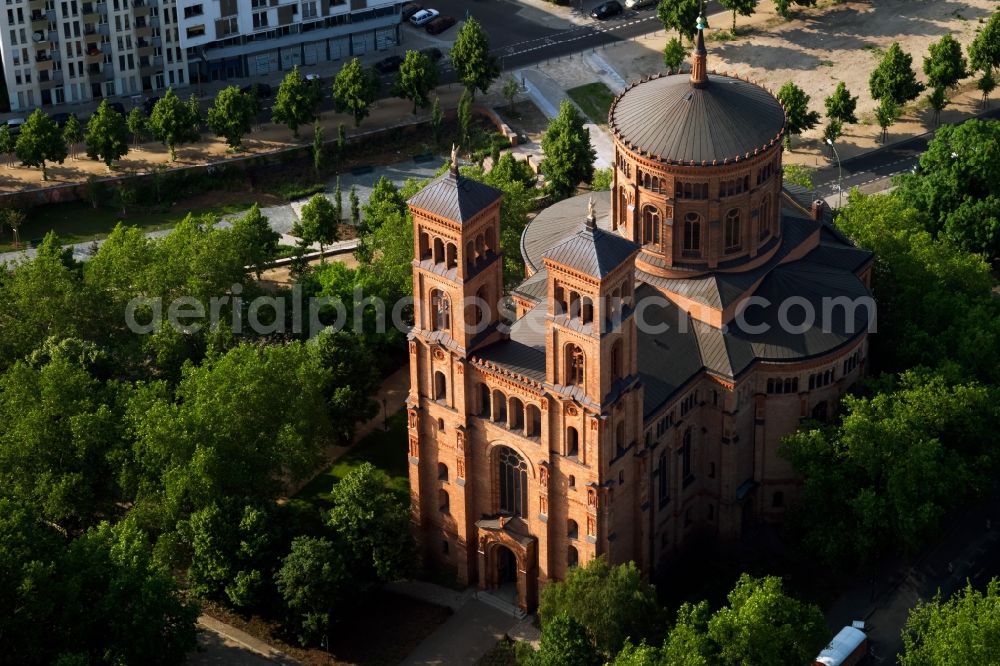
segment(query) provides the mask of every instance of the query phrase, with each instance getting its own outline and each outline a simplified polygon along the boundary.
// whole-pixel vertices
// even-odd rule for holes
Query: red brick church
[[[871,254],[854,247],[831,226],[828,209],[803,189],[782,185],[782,140],[787,127],[783,108],[767,90],[742,78],[708,72],[701,21],[690,75],[658,75],[629,86],[613,101],[608,120],[615,142],[615,168],[611,195],[594,202],[586,195],[562,201],[541,212],[526,228],[519,248],[529,275],[509,296],[517,315],[509,326],[495,305],[504,298],[499,226],[500,192],[450,170],[413,197],[415,326],[410,337],[409,456],[413,510],[423,556],[484,589],[516,585],[516,605],[531,611],[544,584],[601,554],[614,563],[633,560],[647,573],[695,535],[733,541],[756,522],[779,520],[799,485],[789,463],[778,455],[779,440],[806,419],[824,419],[865,369],[870,310],[849,305],[870,300]]]

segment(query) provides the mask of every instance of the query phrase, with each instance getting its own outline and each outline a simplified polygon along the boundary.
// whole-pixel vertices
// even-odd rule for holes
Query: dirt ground
[[[294,283],[289,266],[283,266],[268,269],[262,272],[259,283],[262,288],[271,291],[276,291],[278,288],[289,287]],[[336,262],[344,264],[347,268],[357,268],[358,262],[354,256],[353,251],[349,251],[342,254],[325,257],[326,262]],[[309,265],[314,266],[320,265],[324,261],[319,259],[309,262]]]
[[[709,68],[722,72],[731,72],[754,80],[775,92],[786,81],[792,80],[811,96],[811,108],[824,114],[824,100],[842,80],[853,94],[859,96],[857,112],[860,124],[847,127],[837,146],[842,159],[875,148],[880,130],[874,119],[875,104],[868,92],[868,78],[883,50],[896,40],[913,58],[918,77],[923,82],[922,63],[929,44],[949,33],[966,48],[978,30],[1000,5],[994,0],[877,0],[836,4],[822,0],[816,8],[797,8],[793,20],[787,22],[775,14],[772,1],[762,0],[752,18],[738,17],[739,39],[728,39],[732,14],[712,16],[708,47]],[[597,51],[625,80],[636,80],[663,69],[661,51],[667,39],[675,35],[659,32],[629,44]],[[926,102],[927,92],[905,109],[902,117],[889,131],[890,142],[931,130],[933,114]],[[796,140],[792,154],[786,155],[786,161],[814,166],[827,163],[828,149],[821,143],[822,124]],[[977,110],[980,97],[972,77],[950,95],[951,102],[941,115],[942,122],[954,122]],[[566,86],[576,85],[580,78],[565,62],[552,64],[550,73]]]

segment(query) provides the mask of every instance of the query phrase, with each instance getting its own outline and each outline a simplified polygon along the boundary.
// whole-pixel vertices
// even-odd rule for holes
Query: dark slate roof
[[[547,284],[547,270],[544,269],[537,272],[519,285],[513,290],[515,294],[539,301],[543,300],[546,296]]]
[[[640,378],[644,386],[644,414],[648,416],[702,369],[703,364],[697,339],[690,333],[693,321],[670,301],[662,307],[645,309],[643,319],[650,327],[642,326],[638,338],[638,364]],[[637,303],[646,298],[658,296],[664,298],[654,288],[647,285],[640,285],[636,290]],[[656,335],[647,331],[657,330]],[[668,327],[661,331],[663,323]]]
[[[691,86],[688,73],[655,77],[626,88],[613,103],[609,115],[612,132],[633,149],[665,162],[707,163],[740,157],[766,147],[775,142],[785,125],[785,114],[781,105],[771,93],[756,84],[736,78],[710,73],[708,85],[698,88]]]
[[[554,247],[579,228],[580,222],[587,214],[589,195],[584,194],[562,200],[544,209],[526,225],[521,238],[521,255],[531,270],[540,271],[544,269],[542,257],[546,250]],[[595,197],[595,205],[598,227],[610,231],[610,195],[603,196]]]
[[[545,330],[546,320],[546,305],[543,303],[530,311],[511,326],[510,339],[496,343],[475,352],[474,357],[490,362],[535,381],[544,382],[546,378]]]
[[[500,191],[483,183],[467,178],[450,170],[434,180],[408,200],[409,205],[459,223],[464,223],[495,202],[502,196]]]
[[[629,260],[639,249],[638,245],[616,233],[602,230],[596,226],[596,219],[584,223],[576,233],[566,240],[543,254],[544,258],[594,277],[603,278],[624,262]]]

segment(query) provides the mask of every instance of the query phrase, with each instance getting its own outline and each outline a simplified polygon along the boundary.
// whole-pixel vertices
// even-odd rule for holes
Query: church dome
[[[780,141],[785,122],[784,108],[767,90],[751,82],[729,76],[708,74],[706,85],[694,86],[687,75],[658,76],[629,87],[618,96],[610,110],[609,119],[611,128],[616,138],[632,151],[662,162],[687,164],[718,163],[744,157]]]

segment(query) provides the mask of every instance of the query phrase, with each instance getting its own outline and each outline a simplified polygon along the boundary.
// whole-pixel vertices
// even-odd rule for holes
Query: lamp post
[[[838,162],[838,209],[842,208],[842,167],[840,158],[833,141],[827,137],[826,142],[832,149]]]

